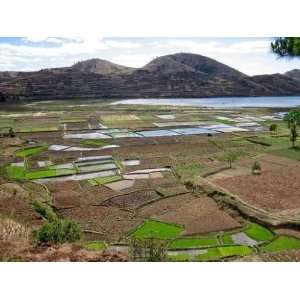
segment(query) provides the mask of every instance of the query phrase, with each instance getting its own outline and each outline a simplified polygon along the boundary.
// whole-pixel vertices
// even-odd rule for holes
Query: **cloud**
[[[127,49],[131,49],[134,48],[134,49],[142,47],[140,43],[133,42],[119,41],[108,40],[104,42],[106,43],[105,44],[110,47],[115,48]]]
[[[202,54],[209,53],[249,53],[266,52],[269,48],[269,41],[265,40],[242,41],[229,44],[228,43],[214,42],[206,42],[194,41],[190,39],[170,39],[165,42],[155,42],[155,47],[163,49],[172,49],[178,51],[184,51]]]
[[[63,39],[62,38],[48,37],[30,36],[32,37],[26,37],[22,39],[25,42],[39,43],[43,42],[59,44],[63,43]]]

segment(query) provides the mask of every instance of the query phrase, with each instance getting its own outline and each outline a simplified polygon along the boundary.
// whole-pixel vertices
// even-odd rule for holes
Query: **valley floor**
[[[164,249],[164,261],[224,261],[239,260],[262,261],[299,260],[300,246],[300,204],[299,199],[300,149],[290,148],[289,131],[282,117],[282,111],[266,109],[215,109],[188,107],[128,105],[112,105],[94,101],[77,102],[49,101],[3,107],[0,117],[1,140],[0,215],[0,256],[2,260],[49,261],[122,261],[146,259],[133,254],[132,240],[154,239],[162,242]],[[59,219],[77,221],[83,233],[80,241],[63,245],[35,245],[32,240],[32,233],[48,221],[36,208],[37,204],[51,210]],[[253,164],[260,166],[259,174],[253,174]],[[269,132],[270,124],[277,124],[274,132]],[[232,169],[228,164],[232,156]]]

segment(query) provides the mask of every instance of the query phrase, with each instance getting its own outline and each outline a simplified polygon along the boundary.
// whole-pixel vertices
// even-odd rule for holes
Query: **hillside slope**
[[[25,99],[33,100],[84,98],[114,98],[181,97],[185,98],[194,97],[249,96],[267,96],[300,95],[300,80],[295,79],[295,70],[292,74],[281,74],[254,76],[248,76],[211,58],[199,55],[186,53],[177,53],[156,58],[142,68],[130,68],[111,63],[105,60],[95,59],[80,62],[70,67],[49,69],[33,72],[0,72],[0,92],[2,101],[19,100]]]

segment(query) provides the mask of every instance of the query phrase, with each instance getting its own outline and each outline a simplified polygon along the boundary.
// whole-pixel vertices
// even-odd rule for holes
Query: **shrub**
[[[257,161],[255,161],[252,166],[252,174],[256,175],[260,175],[261,173],[261,166],[259,162]]]
[[[51,206],[48,205],[48,204],[37,201],[34,201],[32,204],[33,207],[36,212],[40,214],[43,218],[50,222],[57,220],[57,217]]]
[[[278,124],[274,123],[272,123],[269,128],[269,130],[272,134],[272,132],[277,132],[278,126]]]
[[[223,161],[229,164],[229,168],[232,168],[232,164],[237,161],[238,161],[241,156],[245,155],[245,153],[241,150],[226,150],[223,154],[217,157],[220,161]]]
[[[79,224],[73,221],[56,219],[55,221],[45,223],[40,229],[35,232],[35,237],[38,243],[62,244],[68,242],[75,242],[81,239],[81,229]]]
[[[166,260],[167,247],[167,243],[164,241],[151,238],[149,239],[138,239],[134,238],[130,240],[129,247],[129,251],[131,258],[135,261],[160,262]]]

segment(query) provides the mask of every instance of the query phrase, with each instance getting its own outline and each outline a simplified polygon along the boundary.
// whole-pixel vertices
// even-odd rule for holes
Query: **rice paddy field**
[[[79,245],[88,251],[103,251],[114,248],[129,254],[130,242],[153,239],[164,243],[167,261],[218,261],[253,260],[276,261],[290,253],[291,260],[300,258],[300,162],[300,148],[291,148],[288,127],[281,117],[285,111],[279,109],[253,108],[232,110],[192,107],[129,105],[117,105],[96,101],[59,101],[26,103],[1,106],[0,121],[0,216],[11,216],[36,229],[46,221],[34,209],[33,200],[48,204],[59,218],[76,221],[82,229],[83,235]],[[253,174],[253,163],[260,165],[260,174]],[[277,132],[269,131],[271,124],[277,124]],[[10,128],[14,134],[10,137],[4,134]]]

